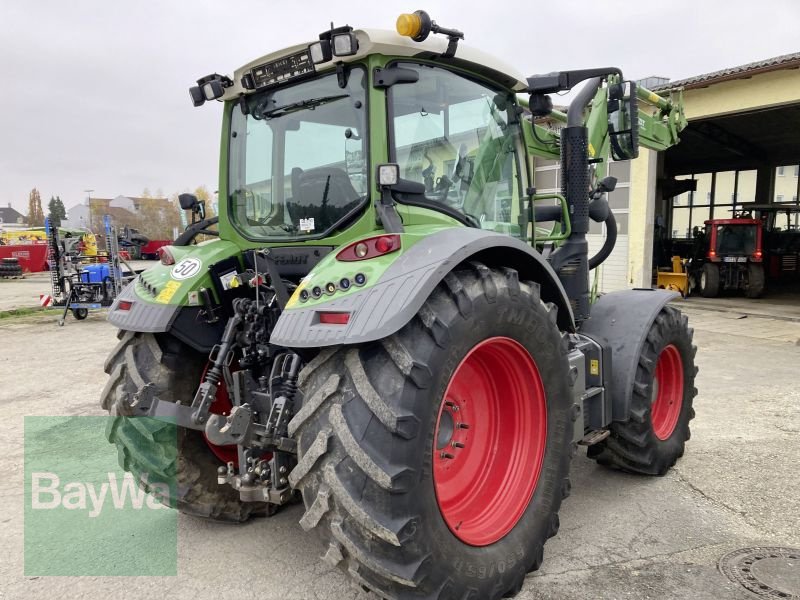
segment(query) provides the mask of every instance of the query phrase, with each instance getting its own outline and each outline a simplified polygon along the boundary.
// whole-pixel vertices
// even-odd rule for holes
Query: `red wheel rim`
[[[684,376],[681,354],[675,345],[670,344],[661,351],[657,361],[654,380],[653,399],[651,410],[651,418],[653,430],[657,438],[661,440],[667,440],[675,430],[681,410],[683,398]]]
[[[537,366],[528,351],[516,341],[505,337],[492,337],[474,346],[456,368],[448,385],[440,406],[436,424],[433,451],[433,476],[437,502],[443,518],[454,535],[465,543],[475,546],[486,546],[504,537],[517,523],[530,503],[541,471],[546,445],[547,407],[543,384]]]
[[[224,377],[220,382],[217,389],[215,401],[209,406],[209,411],[213,414],[228,416],[232,409],[232,404]],[[203,432],[203,436],[207,444],[216,457],[224,463],[233,462],[235,466],[238,466],[238,450],[236,445],[216,445],[210,442]],[[209,367],[207,364],[200,381],[205,380],[205,375]]]

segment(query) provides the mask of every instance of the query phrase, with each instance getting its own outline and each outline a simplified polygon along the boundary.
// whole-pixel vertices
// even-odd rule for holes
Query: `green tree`
[[[63,220],[65,220],[67,216],[65,207],[59,196],[54,197],[52,195],[48,205],[48,216],[50,220],[56,227],[60,227]]]
[[[29,194],[29,200],[28,223],[30,227],[40,227],[44,225],[44,214],[42,209],[40,192],[34,187]]]

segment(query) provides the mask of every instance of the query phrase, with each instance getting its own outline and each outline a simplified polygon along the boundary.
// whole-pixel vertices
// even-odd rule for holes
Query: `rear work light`
[[[346,325],[349,321],[350,312],[319,312],[319,321],[321,324],[340,325]]]
[[[162,246],[157,251],[161,264],[166,265],[175,265],[175,259],[169,246]]]
[[[337,253],[336,259],[340,261],[347,262],[366,260],[391,253],[400,250],[401,246],[401,237],[397,234],[387,234],[358,241],[350,244]]]

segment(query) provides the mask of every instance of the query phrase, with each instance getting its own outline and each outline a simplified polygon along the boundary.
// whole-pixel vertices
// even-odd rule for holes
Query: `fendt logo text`
[[[107,472],[108,481],[97,484],[89,482],[68,482],[63,484],[57,474],[49,472],[32,472],[31,477],[31,508],[35,510],[51,510],[61,508],[69,510],[88,510],[88,517],[94,518],[100,515],[104,507],[110,502],[111,507],[116,510],[132,509],[137,510],[144,508],[156,510],[170,507],[159,502],[157,498],[162,498],[166,501],[169,497],[169,486],[164,483],[149,483],[151,493],[147,493],[137,485],[131,473],[126,472],[120,481],[116,473]],[[147,474],[142,476],[143,483],[147,483]]]

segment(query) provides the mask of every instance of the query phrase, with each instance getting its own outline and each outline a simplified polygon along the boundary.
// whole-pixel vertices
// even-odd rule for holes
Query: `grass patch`
[[[42,307],[27,307],[25,308],[20,308],[0,311],[0,319],[14,318],[17,317],[26,316],[34,314],[42,313],[46,310]]]

